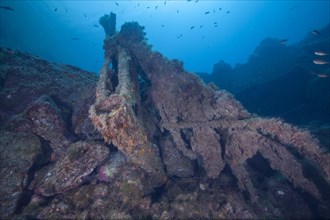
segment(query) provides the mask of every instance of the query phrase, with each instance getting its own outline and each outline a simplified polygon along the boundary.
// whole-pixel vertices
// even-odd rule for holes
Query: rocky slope
[[[251,114],[227,92],[205,84],[197,77],[186,72],[178,62],[169,60],[158,53],[151,51],[144,39],[143,27],[133,22],[124,25],[118,34],[106,38],[104,46],[105,52],[105,61],[100,73],[100,77],[71,66],[54,64],[21,52],[0,48],[0,55],[0,103],[0,173],[0,203],[0,218],[50,218],[54,219],[73,218],[109,219],[128,218],[154,218],[158,219],[187,218],[232,218],[241,219],[263,217],[329,217],[329,155],[320,148],[318,142],[310,133],[276,119],[259,118]]]

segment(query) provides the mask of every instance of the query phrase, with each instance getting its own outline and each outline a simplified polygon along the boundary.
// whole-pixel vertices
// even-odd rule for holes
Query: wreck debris
[[[94,125],[100,132],[107,143],[111,142],[121,151],[134,163],[138,165],[148,173],[151,177],[151,184],[157,187],[165,183],[166,177],[161,159],[158,155],[157,148],[152,144],[148,138],[142,123],[139,119],[134,109],[139,104],[137,87],[138,79],[134,69],[130,69],[131,58],[126,49],[118,45],[116,47],[110,46],[114,40],[111,38],[106,38],[104,47],[105,51],[105,61],[100,73],[100,79],[96,91],[96,103],[90,107],[90,117]],[[112,93],[112,86],[106,87],[109,83],[108,73],[117,74],[118,80],[118,84]],[[109,71],[109,64],[114,59],[111,54],[115,54],[118,64],[118,72]]]
[[[136,219],[153,218],[157,219],[184,218],[236,219],[257,218],[303,218],[328,217],[329,213],[327,183],[329,176],[329,156],[318,147],[318,142],[307,132],[276,119],[258,117],[249,113],[230,94],[211,85],[205,85],[199,78],[185,72],[180,61],[169,61],[159,53],[153,52],[144,40],[143,27],[134,22],[124,24],[119,35],[107,36],[105,42],[105,61],[101,71],[100,81],[95,89],[97,77],[73,67],[53,64],[24,53],[0,48],[0,88],[0,146],[1,196],[0,218],[24,219],[29,218],[49,218],[62,219],[71,218],[110,219],[129,218]],[[306,198],[311,198],[317,209],[313,209]],[[253,205],[245,197],[249,192],[251,201],[259,201]],[[108,142],[108,146],[99,142],[102,138]],[[311,195],[319,199],[315,204]],[[237,186],[241,189],[248,193],[240,193]],[[266,176],[260,169],[268,170]],[[314,166],[314,173],[308,173]],[[162,185],[165,180],[168,175],[166,185]],[[294,187],[304,189],[304,193]],[[89,113],[94,121],[87,117]],[[100,132],[95,130],[94,123]],[[314,178],[315,173],[321,175]],[[59,153],[53,157],[54,152]]]
[[[227,164],[237,179],[239,189],[248,191],[252,202],[256,202],[257,194],[249,176],[247,160],[259,154],[268,161],[271,167],[281,173],[296,186],[310,193],[317,199],[322,198],[314,182],[304,176],[302,163],[292,151],[296,151],[300,157],[311,162],[314,167],[318,168],[326,180],[330,183],[330,161],[329,155],[321,151],[318,146],[318,142],[307,132],[285,123],[278,119],[263,119],[249,114],[239,102],[235,100],[233,96],[224,91],[215,91],[211,88],[205,86],[201,79],[187,73],[173,62],[169,61],[161,55],[153,52],[143,42],[136,39],[132,40],[132,35],[140,35],[141,27],[137,27],[134,34],[134,25],[131,25],[127,35],[121,32],[111,40],[117,40],[118,45],[115,53],[118,58],[118,74],[119,84],[113,94],[91,107],[90,112],[90,117],[107,142],[111,141],[115,145],[136,163],[150,172],[157,167],[157,171],[159,171],[161,166],[158,154],[146,137],[142,121],[137,118],[132,107],[141,104],[138,99],[136,87],[131,85],[138,72],[128,68],[128,64],[134,56],[134,65],[140,67],[151,84],[149,95],[159,115],[159,126],[162,132],[168,132],[172,143],[183,155],[191,160],[199,160],[210,178],[217,178]],[[107,71],[101,70],[99,86],[105,80],[103,74]],[[158,176],[164,176],[162,172],[156,172]],[[141,156],[144,151],[148,152],[146,156]]]
[[[116,28],[116,14],[115,14],[111,12],[110,15],[107,15],[107,14],[103,16],[99,19],[99,23],[101,24],[105,31],[106,35],[110,37],[115,34]]]

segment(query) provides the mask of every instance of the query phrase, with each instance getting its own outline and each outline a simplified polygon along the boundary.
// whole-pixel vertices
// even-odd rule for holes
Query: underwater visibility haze
[[[0,1],[0,219],[330,219],[330,1],[240,1],[174,0],[152,1]]]
[[[172,0],[156,1],[151,0],[147,1],[48,1],[9,1],[1,0],[1,6],[8,6],[15,10],[0,9],[0,46],[22,50],[55,62],[65,63],[75,65],[89,71],[98,72],[103,59],[102,48],[102,41],[104,33],[98,22],[99,16],[113,12],[117,14],[117,30],[125,22],[136,21],[145,28],[148,40],[155,50],[162,53],[169,58],[182,60],[186,69],[190,71],[211,73],[214,64],[222,59],[232,65],[239,63],[245,63],[261,40],[267,37],[286,39],[288,45],[293,44],[302,39],[310,31],[321,28],[329,23],[329,1],[211,1],[207,0],[179,1]]]

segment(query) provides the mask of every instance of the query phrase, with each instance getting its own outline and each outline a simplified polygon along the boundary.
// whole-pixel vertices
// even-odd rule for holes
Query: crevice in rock
[[[190,150],[192,150],[192,147],[190,141],[190,137],[193,131],[192,132],[192,128],[187,128],[183,129],[180,129],[180,135],[182,139],[185,143],[185,147]]]
[[[163,196],[166,191],[166,184],[159,187],[153,189],[155,190],[151,193],[151,204],[159,202],[160,198]]]
[[[252,168],[259,173],[262,178],[268,178],[278,172],[274,170],[273,170],[270,165],[268,161],[264,158],[262,156],[259,152],[251,158],[247,160],[247,164]]]
[[[220,139],[219,143],[221,148],[221,159],[224,160],[225,160],[226,149],[225,146],[227,146],[227,141],[226,141],[228,138],[228,132],[225,130],[220,130],[220,128],[215,128],[214,131],[218,134]]]
[[[302,164],[303,170],[303,175],[308,179],[312,180],[315,185],[318,189],[323,198],[325,198],[329,200],[328,198],[330,198],[330,186],[324,179],[320,174],[319,170],[318,170],[311,164],[306,161]]]
[[[72,107],[68,104],[59,100],[60,99],[55,96],[51,96],[57,107],[60,108],[61,112],[61,115],[65,124],[65,132],[64,134],[67,138],[72,140],[73,141],[77,140],[79,139],[79,135],[76,134],[72,122],[72,118],[73,112]]]
[[[19,214],[22,213],[23,209],[29,204],[33,195],[33,190],[28,190],[29,186],[34,179],[35,172],[39,170],[50,163],[51,152],[52,152],[51,148],[49,144],[46,140],[39,136],[38,137],[41,143],[41,147],[42,153],[37,156],[34,163],[27,172],[27,175],[26,180],[22,180],[27,182],[24,184],[26,185],[23,189],[22,196],[18,199],[16,207],[15,214]]]
[[[138,74],[139,90],[140,99],[141,103],[146,103],[144,102],[149,101],[148,98],[149,91],[151,86],[151,80],[148,79],[146,75],[142,70],[140,67],[137,70]]]
[[[111,85],[114,91],[118,85],[119,82],[118,77],[118,60],[114,57],[112,57],[112,62],[111,60],[110,66],[111,70],[109,72],[113,73],[112,74],[110,80]]]

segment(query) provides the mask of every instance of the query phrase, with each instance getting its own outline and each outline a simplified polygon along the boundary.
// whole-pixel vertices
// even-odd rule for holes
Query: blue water
[[[221,60],[233,65],[246,62],[249,56],[262,39],[269,37],[288,39],[287,44],[293,44],[304,38],[308,32],[322,28],[330,22],[330,1],[208,1],[204,0],[180,1],[169,0],[165,1],[44,1],[8,1],[0,0],[0,6],[7,6],[15,10],[0,9],[0,46],[28,52],[51,61],[75,65],[89,71],[98,72],[103,60],[103,53],[102,46],[104,35],[103,29],[98,23],[99,17],[111,11],[117,14],[117,31],[125,21],[137,21],[145,27],[149,44],[153,45],[153,49],[162,53],[169,58],[182,60],[186,69],[193,72],[211,72],[214,64]]]

